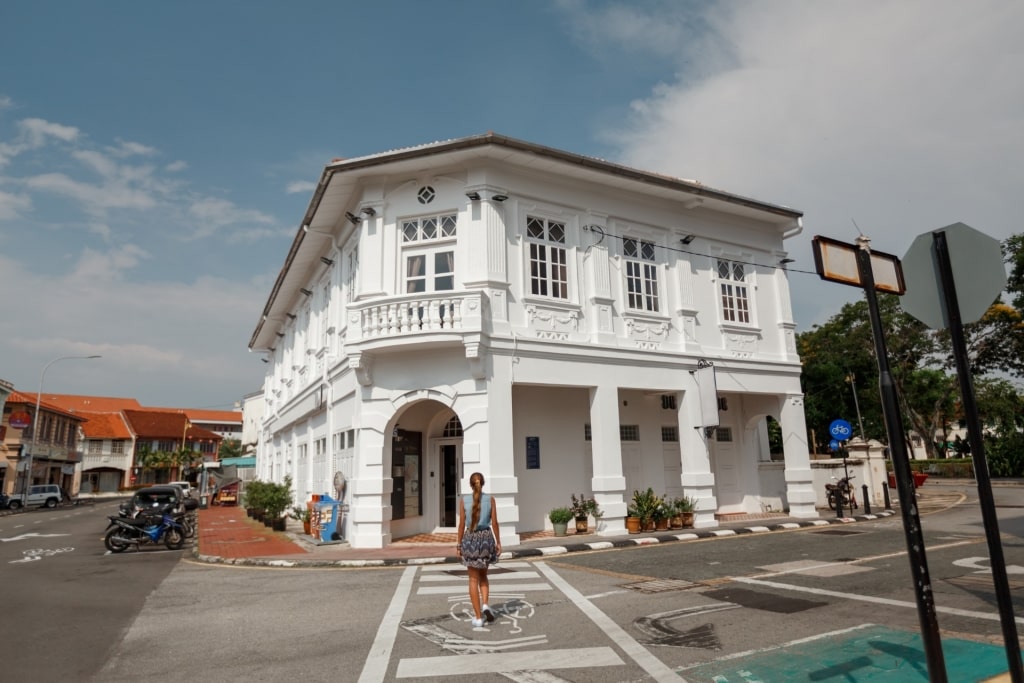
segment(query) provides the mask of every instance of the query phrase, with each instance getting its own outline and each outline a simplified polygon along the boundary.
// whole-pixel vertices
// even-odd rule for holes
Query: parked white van
[[[63,501],[61,491],[59,486],[54,484],[46,485],[34,485],[30,487],[26,504],[29,506],[45,506],[49,508],[55,507]],[[24,494],[14,493],[11,497],[8,504],[10,509],[15,510],[20,508],[25,500]]]
[[[187,481],[170,481],[167,485],[180,487],[186,497],[191,497],[192,492],[190,483]]]

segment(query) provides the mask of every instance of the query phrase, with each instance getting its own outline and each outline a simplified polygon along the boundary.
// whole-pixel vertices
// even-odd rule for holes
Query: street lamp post
[[[41,373],[35,406],[35,412],[32,418],[32,435],[28,451],[28,456],[23,488],[23,505],[27,507],[28,501],[28,497],[31,484],[33,460],[33,452],[38,435],[39,416],[41,401],[41,397],[45,375],[50,366],[59,361],[73,359],[97,359],[102,357],[98,355],[91,355],[89,356],[70,356],[60,357],[52,360],[45,365]]]
[[[855,381],[855,374],[851,372],[850,374],[846,376],[846,381],[850,382],[853,395],[861,439],[866,442],[861,414],[860,412]]]

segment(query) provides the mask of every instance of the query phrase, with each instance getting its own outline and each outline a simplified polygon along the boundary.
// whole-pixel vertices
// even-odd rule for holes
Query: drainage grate
[[[622,587],[644,593],[658,593],[679,590],[684,590],[699,586],[699,584],[679,579],[656,579],[627,584],[623,584]]]
[[[861,534],[866,532],[857,530],[836,528],[834,529],[829,529],[813,532],[812,533],[824,535],[835,535],[840,536]]]

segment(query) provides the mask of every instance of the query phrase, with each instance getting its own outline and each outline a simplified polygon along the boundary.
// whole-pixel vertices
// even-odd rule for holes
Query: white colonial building
[[[716,525],[715,515],[785,510],[795,517],[816,517],[783,241],[801,232],[801,212],[680,180],[489,133],[331,163],[325,168],[249,344],[268,361],[257,455],[257,476],[276,482],[291,474],[299,502],[314,494],[334,494],[337,472],[346,478],[344,536],[354,547],[376,547],[415,533],[454,529],[456,497],[473,471],[481,471],[498,502],[503,544],[516,545],[521,532],[545,529],[550,508],[568,505],[572,493],[594,494],[603,512],[598,533],[620,535],[634,488],[698,498],[697,527]],[[784,459],[770,456],[766,417],[781,426]]]

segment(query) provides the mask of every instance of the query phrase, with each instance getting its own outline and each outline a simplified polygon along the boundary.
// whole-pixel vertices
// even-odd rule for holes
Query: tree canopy
[[[805,414],[814,450],[822,451],[830,439],[826,429],[833,419],[841,417],[853,423],[856,435],[888,442],[878,389],[878,371],[866,298],[846,305],[827,322],[797,336],[797,348],[803,364],[802,385],[805,396]],[[945,454],[947,427],[956,424],[963,414],[949,330],[932,330],[902,310],[897,295],[879,294],[878,301],[890,367],[906,428],[920,434],[930,458]],[[1005,296],[998,298],[979,321],[966,325],[964,330],[983,424],[1005,423],[1005,412],[1012,403],[1008,393],[1020,398],[1019,393],[1004,377],[1024,377],[1024,235],[1017,235],[1003,242],[1004,256],[1011,269]],[[1004,376],[1003,383],[981,382],[982,378]],[[985,403],[981,399],[982,391],[987,395]]]

